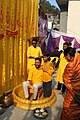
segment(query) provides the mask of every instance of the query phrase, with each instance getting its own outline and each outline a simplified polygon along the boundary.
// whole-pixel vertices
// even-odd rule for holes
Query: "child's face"
[[[43,56],[44,63],[45,62],[49,61],[48,60],[48,57],[47,56]]]

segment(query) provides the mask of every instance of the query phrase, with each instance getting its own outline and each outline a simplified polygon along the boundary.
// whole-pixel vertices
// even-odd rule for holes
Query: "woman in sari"
[[[61,116],[61,120],[80,120],[80,104],[76,102],[78,101],[74,100],[76,99],[76,94],[78,95],[80,91],[80,53],[76,53],[75,49],[70,47],[64,50],[64,55],[68,62],[69,62],[66,67],[64,72],[63,79],[65,85],[67,89],[66,91],[66,95],[64,99],[63,108],[62,114]],[[79,99],[80,101],[80,98]]]

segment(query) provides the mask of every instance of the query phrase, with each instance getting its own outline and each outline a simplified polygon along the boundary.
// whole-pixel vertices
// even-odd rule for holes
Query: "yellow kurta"
[[[37,84],[42,83],[42,78],[43,72],[42,68],[37,69],[34,65],[30,71],[29,70],[28,80],[32,80],[33,84]]]
[[[58,71],[56,79],[58,82],[63,83],[63,75],[65,68],[68,63],[64,56],[64,53],[62,53],[60,57],[60,61]]]
[[[47,72],[43,72],[43,82],[48,82],[52,80],[52,74],[55,70],[55,68],[53,68],[52,64],[49,60],[48,62],[44,62],[43,64],[43,68],[47,70]]]
[[[54,58],[56,58],[56,61],[55,62],[57,63],[59,58],[58,57],[49,57],[51,58],[51,62]]]
[[[30,70],[32,66],[35,62],[35,59],[32,59],[28,57],[31,56],[37,57],[42,56],[41,48],[37,46],[35,49],[33,46],[31,46],[28,48],[27,55],[27,66],[28,70]]]

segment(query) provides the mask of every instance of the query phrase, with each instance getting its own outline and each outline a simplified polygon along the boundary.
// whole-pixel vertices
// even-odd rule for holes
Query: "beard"
[[[35,66],[38,70],[40,67],[40,65],[35,65]]]

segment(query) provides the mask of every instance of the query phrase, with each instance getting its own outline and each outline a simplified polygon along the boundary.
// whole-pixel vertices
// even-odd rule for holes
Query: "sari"
[[[78,53],[76,53],[73,61],[67,64],[67,65],[64,72],[63,79],[65,85],[67,89],[66,91],[66,95],[64,99],[63,108],[61,116],[61,120],[80,120],[80,104],[77,103],[74,98],[76,95],[80,90],[80,54]]]

